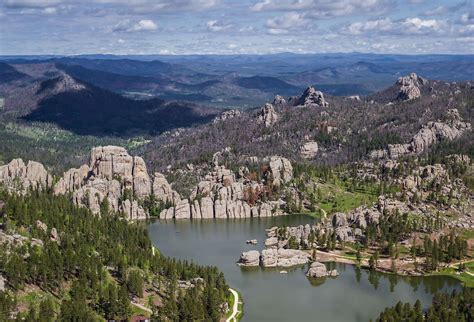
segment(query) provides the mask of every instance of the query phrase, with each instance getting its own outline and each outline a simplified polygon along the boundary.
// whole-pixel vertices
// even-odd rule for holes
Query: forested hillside
[[[104,319],[124,320],[139,311],[134,302],[149,308],[157,320],[169,319],[174,321],[195,320],[219,320],[225,309],[228,290],[224,277],[216,268],[198,266],[194,264],[171,259],[154,251],[145,226],[141,224],[131,224],[121,218],[121,214],[110,212],[107,202],[102,203],[100,216],[92,215],[87,209],[74,206],[66,196],[55,196],[48,192],[31,191],[26,196],[12,195],[0,189],[0,213],[1,217],[0,244],[0,274],[3,284],[0,294],[0,320],[24,318],[29,321],[39,320],[46,321],[100,321]]]

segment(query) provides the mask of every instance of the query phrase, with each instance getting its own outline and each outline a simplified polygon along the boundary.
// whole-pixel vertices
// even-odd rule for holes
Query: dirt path
[[[150,313],[151,314],[153,314],[153,311],[150,309],[138,303],[132,302],[131,303],[132,305],[137,307],[141,309]]]
[[[239,313],[238,308],[239,300],[239,296],[237,292],[231,288],[229,288],[230,292],[233,294],[234,300],[233,306],[232,309],[232,313],[230,317],[228,318],[227,318],[226,322],[236,321],[236,315]]]

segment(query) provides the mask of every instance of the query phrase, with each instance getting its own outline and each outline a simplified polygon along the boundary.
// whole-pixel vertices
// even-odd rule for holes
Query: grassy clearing
[[[474,276],[467,274],[469,273],[463,272],[459,272],[454,268],[450,267],[438,272],[434,273],[431,275],[436,275],[449,276],[454,278],[462,282],[465,286],[470,288],[474,288]]]
[[[325,183],[318,186],[318,195],[322,196],[321,201],[316,205],[323,209],[328,213],[341,212],[346,212],[356,208],[362,205],[369,205],[376,201],[378,196],[370,187],[355,189],[351,189],[340,184],[334,183]]]

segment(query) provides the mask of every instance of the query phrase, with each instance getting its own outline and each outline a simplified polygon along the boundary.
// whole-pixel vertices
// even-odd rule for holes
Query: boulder
[[[336,269],[328,271],[326,267],[323,263],[317,262],[312,262],[306,274],[306,276],[313,278],[320,278],[328,276],[331,277],[337,277],[339,274],[337,270]]]
[[[317,262],[312,262],[306,274],[306,276],[314,278],[319,278],[328,276],[328,272],[326,267],[323,263]]]
[[[277,249],[271,248],[273,249],[265,249],[262,251],[261,262],[263,267],[275,267],[277,266],[278,258],[278,253]]]
[[[47,232],[48,226],[46,224],[39,220],[37,220],[36,223],[36,227],[46,233]]]
[[[317,142],[313,141],[309,141],[302,146],[301,145],[300,152],[303,158],[309,159],[314,158],[317,154],[318,150],[318,146]]]
[[[294,266],[303,265],[309,261],[310,257],[306,252],[300,250],[288,249],[277,249],[274,248],[270,249],[266,249],[262,251],[262,266],[267,267],[290,267]]]
[[[250,250],[252,251],[244,252],[242,253],[238,262],[238,265],[248,267],[259,266],[260,262],[260,254],[259,252],[255,250]]]
[[[277,248],[278,244],[278,238],[276,237],[270,237],[265,240],[265,247],[268,248]]]
[[[53,241],[58,242],[59,240],[59,236],[56,228],[53,227],[51,230],[50,235],[50,239]]]

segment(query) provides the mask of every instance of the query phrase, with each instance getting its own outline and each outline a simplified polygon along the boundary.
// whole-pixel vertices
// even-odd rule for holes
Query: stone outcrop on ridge
[[[279,117],[274,108],[272,104],[266,103],[262,108],[260,114],[259,112],[258,118],[259,122],[261,122],[266,126],[264,127],[269,127],[276,123],[278,121]]]
[[[412,155],[421,153],[434,144],[444,141],[452,141],[460,137],[466,132],[471,130],[471,124],[463,121],[457,109],[451,109],[447,111],[446,119],[443,121],[429,122],[418,131],[409,143],[403,144],[389,144],[387,149],[381,150],[375,150],[370,153],[370,157],[374,159],[381,159],[385,158],[396,159],[405,155]]]
[[[52,185],[52,177],[46,170],[42,164],[34,161],[29,161],[25,164],[22,159],[14,159],[9,163],[0,167],[0,183],[2,183],[9,189],[21,192],[26,192],[29,188],[38,189],[47,188]]]
[[[419,98],[421,95],[420,86],[427,84],[428,82],[427,80],[419,76],[415,73],[411,73],[410,75],[398,78],[397,85],[401,86],[397,98],[399,100],[405,101]]]

